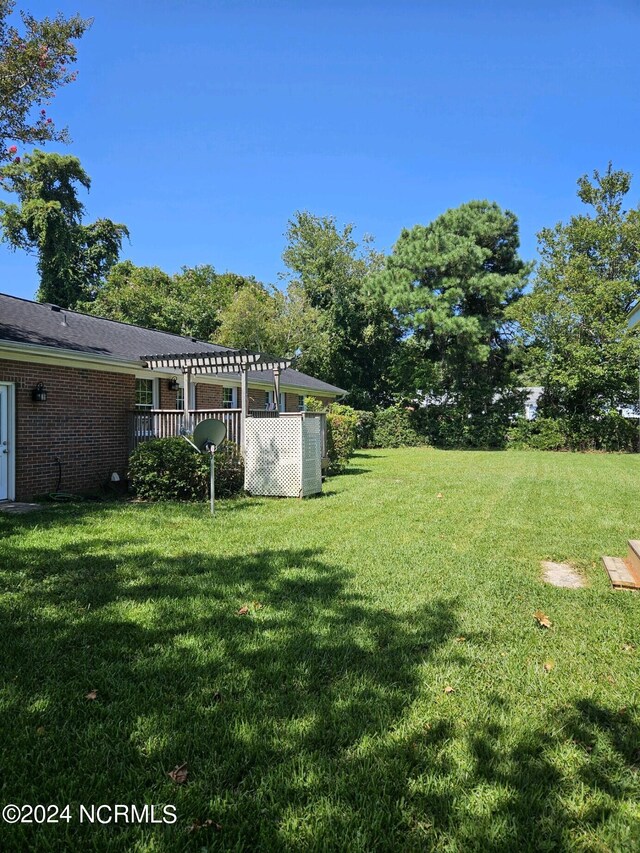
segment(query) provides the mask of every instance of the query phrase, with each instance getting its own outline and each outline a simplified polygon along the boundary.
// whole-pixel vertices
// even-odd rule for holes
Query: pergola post
[[[274,396],[276,411],[279,412],[280,398],[280,367],[275,367],[273,371],[274,389]]]
[[[240,427],[241,437],[240,444],[242,455],[245,456],[246,444],[246,421],[248,410],[248,382],[247,367],[243,365],[240,367],[241,381],[241,404]]]
[[[189,405],[190,400],[191,370],[190,368],[183,368],[183,422],[184,428],[191,433],[191,425]]]

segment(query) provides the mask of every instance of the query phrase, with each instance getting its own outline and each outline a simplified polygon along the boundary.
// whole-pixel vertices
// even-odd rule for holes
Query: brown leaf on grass
[[[551,672],[553,669],[555,665],[554,661],[550,660],[544,663],[543,668],[545,672]]]
[[[533,615],[537,621],[540,627],[549,628],[552,626],[552,623],[548,616],[542,611],[538,610]]]
[[[46,731],[45,727],[41,725],[36,728],[36,733],[39,737],[44,735]]]
[[[626,652],[632,652],[636,649],[635,648],[634,644],[630,643],[626,643],[622,645],[622,650]]]
[[[466,638],[464,636],[460,636],[455,638],[455,641],[459,643],[465,642]]]
[[[167,775],[177,784],[184,784],[187,780],[188,772],[186,762],[181,765],[177,765],[173,770],[169,771]]]
[[[438,500],[443,498],[443,495],[440,491],[437,495]]]
[[[444,693],[446,694],[450,694],[454,692],[454,687],[447,685],[444,689]]]
[[[201,830],[210,828],[216,831],[222,831],[222,826],[218,823],[211,819],[207,819],[203,821],[196,819],[189,828],[187,832],[196,832]]]
[[[98,694],[97,690],[94,689],[90,691],[85,695],[85,699],[90,700],[92,701],[97,699]]]
[[[249,607],[245,605],[246,606],[242,606],[237,612],[237,615],[242,616],[247,615],[249,612]]]
[[[257,611],[262,609],[264,607],[263,606],[260,602],[256,601],[255,601],[253,603],[254,610],[256,610]]]

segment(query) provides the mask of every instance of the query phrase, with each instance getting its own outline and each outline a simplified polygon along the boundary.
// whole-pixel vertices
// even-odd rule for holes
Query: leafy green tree
[[[5,190],[18,196],[19,204],[0,203],[0,227],[3,239],[13,247],[37,253],[40,284],[37,296],[39,300],[72,307],[81,300],[94,298],[103,278],[117,260],[123,237],[128,236],[127,228],[108,219],[100,219],[89,225],[81,224],[85,208],[78,198],[78,187],[90,188],[90,179],[75,156],[47,153],[36,149],[33,153],[0,169],[2,184]]]
[[[71,68],[76,58],[76,48],[72,41],[80,38],[92,22],[77,15],[66,18],[60,14],[55,19],[45,18],[39,21],[27,13],[21,12],[22,26],[20,30],[8,21],[16,3],[11,0],[0,0],[0,162],[14,160],[20,153],[17,145],[9,145],[10,142],[26,145],[50,141],[67,142],[68,134],[65,128],[57,129],[53,119],[47,115],[45,107],[55,95],[56,90],[75,80],[76,74]],[[35,108],[40,108],[37,115],[33,115]]]
[[[299,367],[303,353],[323,350],[326,346],[321,311],[310,306],[296,283],[292,283],[285,293],[274,287],[268,288],[254,281],[249,285],[237,291],[231,302],[220,314],[220,327],[215,341],[232,347],[253,349],[289,358]]]
[[[279,293],[271,293],[259,284],[252,284],[237,291],[231,302],[221,314],[221,322],[217,337],[217,343],[236,348],[243,348],[280,355],[284,352],[285,345],[282,333],[283,329],[280,323],[283,299]]]
[[[573,435],[568,442],[575,446],[598,445],[598,425],[604,415],[619,406],[637,401],[638,338],[627,329],[627,312],[640,297],[640,208],[624,210],[624,202],[631,185],[631,173],[613,169],[610,163],[604,175],[595,170],[591,179],[585,174],[578,181],[578,197],[591,211],[574,216],[567,223],[544,229],[538,234],[541,258],[532,290],[519,304],[513,314],[523,327],[530,368],[538,377],[545,389],[540,408],[547,417],[568,419],[565,426]]]
[[[491,444],[497,442],[505,419],[517,402],[514,392],[516,380],[511,350],[511,336],[507,321],[507,308],[520,298],[531,267],[520,259],[518,225],[515,215],[488,201],[471,201],[443,214],[430,224],[403,231],[377,280],[378,286],[408,333],[400,366],[406,392],[419,390],[447,405],[447,419],[454,413],[450,436],[443,443],[455,443],[457,434],[465,444]],[[501,413],[495,425],[498,434],[488,437],[485,426],[498,407]]]
[[[299,365],[303,369],[350,391],[350,401],[354,406],[367,407],[389,398],[391,365],[398,348],[400,332],[393,314],[373,287],[373,274],[381,269],[384,257],[372,248],[371,239],[366,237],[362,247],[353,238],[354,225],[349,224],[338,230],[334,217],[319,217],[307,212],[298,212],[288,225],[286,235],[288,243],[282,258],[290,271],[289,291],[293,299],[303,300],[311,311],[301,311],[300,319],[314,325],[299,328]]]
[[[128,260],[117,263],[113,266],[92,302],[78,303],[78,309],[88,313],[114,320],[177,333],[181,326],[182,318],[180,312],[179,300],[172,298],[173,278],[158,267],[139,267]]]
[[[130,261],[124,261],[114,266],[98,291],[94,300],[81,306],[82,310],[101,316],[204,340],[218,341],[222,313],[231,303],[236,292],[248,285],[256,285],[255,280],[227,272],[219,275],[211,265],[183,267],[181,272],[172,276],[157,267],[137,267]]]

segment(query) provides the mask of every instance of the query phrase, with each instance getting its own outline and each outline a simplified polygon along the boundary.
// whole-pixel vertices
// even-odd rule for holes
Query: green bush
[[[351,456],[353,455],[356,445],[358,419],[356,411],[350,407],[335,402],[329,408],[327,415],[327,453],[329,460],[329,473],[339,473],[345,469]]]
[[[637,420],[626,419],[616,411],[611,411],[602,416],[599,423],[600,449],[608,451],[623,451],[634,452],[640,450],[639,433],[639,424]]]
[[[424,445],[428,443],[425,436],[420,434],[417,430],[413,411],[401,406],[392,406],[386,409],[376,412],[370,446],[375,447],[395,448],[400,447]]]
[[[366,448],[372,446],[376,417],[374,412],[362,410],[356,410],[357,421],[356,430],[356,448]]]
[[[553,451],[566,449],[566,442],[562,423],[558,420],[539,417],[533,420],[527,420],[520,417],[508,431],[508,447],[515,449],[532,449]]]
[[[208,454],[198,454],[183,438],[171,437],[142,442],[132,453],[129,460],[129,480],[131,489],[140,497],[146,500],[166,501],[171,500],[205,500],[209,493],[210,463]],[[217,497],[229,497],[242,491],[244,475],[242,460],[234,444],[225,441],[215,455],[215,488]]]
[[[235,442],[225,440],[216,451],[214,460],[215,468],[215,497],[226,498],[236,496],[244,491],[244,461]]]
[[[595,417],[586,418],[582,416],[552,418],[548,417],[538,417],[531,421],[520,419],[508,430],[509,447],[519,449],[590,451],[631,452],[638,450],[638,422],[623,418],[617,411],[610,411]]]
[[[507,445],[509,429],[513,422],[513,414],[517,409],[511,394],[495,401],[492,405],[480,410],[471,409],[466,401],[458,404],[430,405],[420,413],[422,428],[432,444],[438,447],[448,449],[501,449]]]
[[[323,412],[327,410],[327,406],[321,401],[316,398],[308,395],[305,399],[305,410],[311,412]]]
[[[329,474],[337,474],[344,470],[357,445],[358,412],[349,406],[338,403],[333,403],[328,407],[319,400],[313,397],[306,397],[305,402],[305,409],[310,412],[327,412],[327,454],[329,461]]]

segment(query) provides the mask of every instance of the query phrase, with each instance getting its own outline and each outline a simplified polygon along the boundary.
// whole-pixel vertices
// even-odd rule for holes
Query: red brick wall
[[[223,393],[222,386],[201,383],[196,385],[195,399],[196,409],[219,409],[223,407]]]
[[[264,410],[266,407],[266,392],[262,389],[249,389],[249,409]]]
[[[299,412],[298,399],[299,395],[287,392],[285,395],[285,412]]]
[[[58,481],[57,456],[62,464],[61,490],[73,492],[98,486],[107,481],[113,471],[125,477],[128,451],[128,427],[127,412],[135,407],[135,380],[133,375],[5,360],[0,359],[0,380],[15,383],[16,413],[16,499],[21,500],[54,491]],[[48,394],[46,402],[35,403],[31,400],[32,389],[41,381]]]
[[[159,378],[159,409],[177,409],[177,391],[169,389],[169,379],[165,378]],[[182,385],[182,377],[177,377],[178,382]]]

